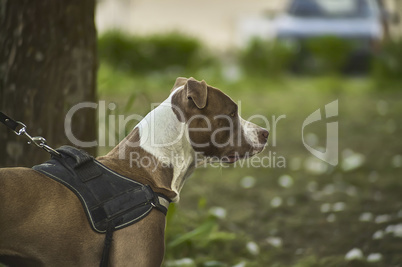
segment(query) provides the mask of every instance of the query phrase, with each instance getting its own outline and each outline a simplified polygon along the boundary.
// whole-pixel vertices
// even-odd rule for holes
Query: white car
[[[381,0],[292,0],[289,5],[285,13],[276,18],[275,23],[276,38],[284,44],[293,48],[301,54],[308,54],[306,46],[306,41],[317,37],[332,36],[344,40],[353,44],[353,51],[348,55],[351,62],[362,64],[368,64],[367,60],[371,54],[377,50],[382,42],[388,35],[388,21],[391,16],[385,10]]]

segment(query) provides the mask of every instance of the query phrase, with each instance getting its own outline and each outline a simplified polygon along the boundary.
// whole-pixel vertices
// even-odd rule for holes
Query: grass
[[[270,160],[265,167],[213,166],[198,169],[186,183],[181,194],[181,201],[169,209],[166,242],[167,246],[164,266],[275,266],[317,267],[340,266],[402,266],[402,182],[400,178],[402,173],[402,92],[398,90],[384,90],[369,79],[361,78],[319,77],[284,77],[274,80],[252,77],[245,77],[236,82],[226,82],[217,75],[205,75],[196,72],[194,78],[203,79],[226,92],[236,101],[241,101],[241,112],[245,120],[256,113],[268,118],[271,133],[269,145],[260,157]],[[163,101],[167,97],[176,77],[181,75],[131,76],[114,70],[102,63],[98,77],[99,99],[117,103],[117,109],[109,112],[145,115],[150,109],[150,103]],[[303,144],[301,134],[303,122],[312,112],[335,100],[339,100],[339,115],[336,119],[339,124],[339,165],[334,168],[313,157]],[[325,147],[326,121],[321,121],[305,127],[306,140],[314,147]],[[345,255],[354,248],[360,249],[363,255],[361,259],[345,260]],[[274,130],[274,121],[281,117]],[[262,120],[254,121],[265,126]],[[376,254],[380,259],[375,261]],[[110,148],[105,148],[101,154]]]

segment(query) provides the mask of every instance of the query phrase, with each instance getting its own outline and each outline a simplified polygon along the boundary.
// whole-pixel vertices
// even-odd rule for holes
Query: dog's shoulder
[[[35,171],[30,168],[24,167],[8,167],[4,168],[0,168],[0,180],[4,181],[7,180],[15,180],[22,179],[32,176],[40,176],[40,173],[39,173]]]
[[[54,186],[58,186],[57,183],[43,174],[34,170],[30,168],[24,167],[13,167],[9,168],[0,168],[0,194],[5,194],[6,192],[15,194],[17,192],[24,194],[35,191],[39,192],[51,190]]]

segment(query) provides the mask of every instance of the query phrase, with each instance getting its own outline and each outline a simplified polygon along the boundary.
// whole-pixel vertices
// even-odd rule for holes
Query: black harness
[[[150,186],[139,183],[123,176],[111,170],[96,160],[91,156],[85,152],[69,146],[64,146],[56,150],[61,156],[53,155],[50,160],[42,164],[34,166],[33,169],[44,174],[58,182],[64,185],[76,194],[82,204],[92,229],[98,233],[106,234],[104,250],[102,257],[101,266],[107,266],[108,262],[109,252],[113,232],[138,222],[149,214],[154,207],[166,215],[170,200],[166,197],[153,191]]]

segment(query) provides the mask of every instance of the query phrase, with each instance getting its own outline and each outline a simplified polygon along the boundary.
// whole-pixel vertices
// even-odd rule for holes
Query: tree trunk
[[[96,33],[94,21],[95,0],[0,0],[0,110],[12,118],[21,121],[27,125],[27,131],[33,136],[39,135],[46,138],[49,145],[55,148],[65,144],[71,144],[66,136],[64,124],[66,115],[70,108],[76,104],[85,101],[95,102],[96,98]],[[27,144],[25,138],[16,136],[13,132],[1,124],[0,129],[0,167],[9,166],[32,166],[48,159],[50,155],[43,150]],[[78,110],[73,117],[72,132],[77,139],[84,141],[92,141],[96,139],[96,128],[95,109],[91,108]],[[96,147],[84,149],[92,154],[96,152]]]

